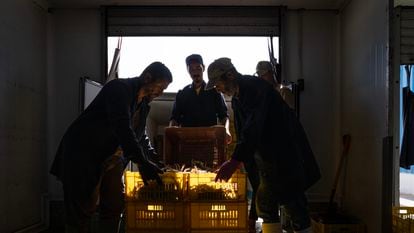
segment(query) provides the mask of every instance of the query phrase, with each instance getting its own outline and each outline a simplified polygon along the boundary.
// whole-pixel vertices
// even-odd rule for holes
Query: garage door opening
[[[242,74],[254,74],[256,65],[258,61],[266,60],[269,61],[269,37],[263,36],[256,36],[252,37],[244,36],[211,37],[203,36],[185,36],[178,37],[160,36],[154,37],[148,36],[142,37],[123,37],[122,40],[118,73],[120,78],[125,78],[139,76],[146,66],[155,61],[159,61],[165,64],[171,70],[173,77],[173,83],[170,84],[166,91],[174,93],[191,83],[191,79],[188,74],[185,59],[188,55],[196,53],[202,56],[206,69],[211,62],[220,57],[227,57],[231,58],[233,63],[238,71]],[[108,72],[111,65],[114,52],[118,44],[118,37],[108,37],[107,41],[108,47]],[[279,37],[272,37],[274,56],[279,62]],[[208,77],[205,71],[203,80],[207,81]]]
[[[409,128],[403,129],[405,120],[408,125],[410,120],[409,118],[405,119],[406,112],[409,109],[404,109],[404,106],[410,106],[411,98],[407,98],[407,91],[411,91],[411,94],[414,90],[414,85],[413,78],[414,76],[413,65],[401,65],[400,68],[400,136],[401,134],[400,142],[401,146],[405,132],[408,135]],[[404,168],[400,168],[400,206],[409,206],[414,207],[414,166]],[[412,154],[408,152],[404,156],[402,155],[404,152],[400,155],[404,157],[407,162],[403,164],[410,164],[412,160]],[[406,139],[410,145],[412,142],[412,138],[408,139]],[[400,148],[402,151],[402,146]]]

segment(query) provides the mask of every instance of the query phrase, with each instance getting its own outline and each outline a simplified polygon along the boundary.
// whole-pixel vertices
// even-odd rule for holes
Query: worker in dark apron
[[[99,198],[99,233],[117,233],[119,219],[124,207],[122,175],[126,163],[130,161],[137,163],[140,174],[145,184],[150,180],[155,180],[160,184],[162,183],[158,174],[162,172],[152,160],[146,156],[151,149],[145,134],[145,123],[149,108],[148,103],[153,99],[161,95],[172,81],[172,74],[165,65],[159,62],[154,62],[147,67],[139,77],[127,79],[118,79],[108,82],[85,110],[68,128],[61,141],[50,172],[58,178],[63,184],[66,232],[89,232],[90,219],[96,209],[96,204]],[[116,153],[122,147],[123,154]]]
[[[262,229],[263,233],[282,233],[278,210],[280,205],[284,207],[292,222],[292,226],[295,232],[311,232],[310,220],[305,193],[306,190],[320,179],[320,172],[307,139],[305,133],[294,112],[283,100],[278,92],[273,89],[267,82],[253,76],[241,75],[235,68],[229,58],[221,58],[214,61],[208,68],[208,75],[209,81],[206,87],[208,89],[215,88],[220,92],[232,97],[235,115],[240,115],[240,127],[236,128],[240,135],[237,145],[231,159],[223,163],[216,176],[216,180],[228,180],[239,166],[243,163],[248,165],[254,161],[259,175],[259,184],[256,196],[256,207],[258,216],[263,219]]]

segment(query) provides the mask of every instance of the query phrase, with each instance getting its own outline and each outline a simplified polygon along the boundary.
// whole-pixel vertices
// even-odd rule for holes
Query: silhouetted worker
[[[124,204],[122,176],[126,163],[130,160],[138,165],[139,172],[145,184],[150,180],[154,180],[161,184],[161,180],[158,174],[163,172],[145,155],[145,150],[150,148],[145,133],[145,123],[149,108],[148,103],[156,97],[160,96],[172,81],[172,76],[168,68],[160,62],[155,62],[146,67],[139,77],[127,79],[116,79],[106,83],[96,97],[80,116],[70,125],[62,139],[50,172],[63,182],[65,212],[66,232],[89,232],[90,219],[96,209],[96,203],[99,198],[99,233],[112,233],[117,232],[120,215],[123,211]],[[133,128],[132,117],[135,113],[134,121],[135,131]],[[116,153],[120,146],[123,153]]]
[[[235,116],[237,127],[236,127],[238,142],[230,160],[224,162],[217,173],[216,180],[228,180],[242,162],[246,165],[254,163],[257,168],[259,176],[259,183],[256,196],[256,207],[258,215],[263,219],[262,229],[264,233],[282,233],[278,210],[280,205],[284,206],[286,213],[292,221],[292,226],[295,232],[311,232],[310,219],[307,207],[307,199],[304,192],[320,178],[320,173],[304,131],[295,114],[282,99],[279,93],[266,82],[253,76],[243,75],[237,72],[229,58],[219,58],[209,65],[208,70],[209,81],[205,88],[209,89],[214,88],[222,93],[232,97],[232,104]]]

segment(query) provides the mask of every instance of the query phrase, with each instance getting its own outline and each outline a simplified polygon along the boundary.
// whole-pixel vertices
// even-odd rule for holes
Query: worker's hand
[[[226,132],[225,141],[226,145],[230,144],[232,141],[232,136],[230,132],[227,127],[223,126],[225,125],[217,124],[219,125],[214,125],[210,127],[223,128],[225,128]]]
[[[216,182],[219,181],[223,180],[227,182],[231,177],[233,174],[239,167],[241,163],[241,162],[234,159],[231,159],[223,163],[218,171],[216,176],[215,179]]]
[[[232,141],[232,136],[230,132],[226,130],[226,144],[229,145]]]
[[[176,128],[180,126],[179,125],[177,121],[175,120],[171,120],[169,124],[169,127],[175,128],[174,127]]]
[[[144,184],[144,185],[148,185],[148,181],[153,180],[154,180],[160,185],[164,184],[163,183],[159,175],[160,174],[164,173],[163,172],[159,167],[152,162],[150,161],[146,161],[139,164],[138,165],[139,172],[143,180]]]

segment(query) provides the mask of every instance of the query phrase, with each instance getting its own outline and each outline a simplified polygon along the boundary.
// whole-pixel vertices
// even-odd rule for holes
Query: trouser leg
[[[301,194],[292,195],[292,198],[282,203],[283,206],[285,210],[286,214],[291,221],[291,223],[292,227],[295,232],[301,232],[305,233],[309,232],[311,224],[310,219],[307,201],[307,199],[304,193],[299,193]]]
[[[247,172],[248,178],[250,183],[252,187],[252,199],[249,214],[249,219],[253,219],[257,220],[258,217],[256,207],[256,195],[257,191],[260,181],[259,175],[256,164],[253,161],[252,163],[246,164],[244,166]]]
[[[123,193],[124,189],[122,178],[124,167],[123,162],[120,157],[115,156],[109,161],[107,161],[108,166],[103,175],[100,186],[99,220],[99,233],[116,233],[118,232],[120,217],[124,209],[124,197]]]
[[[279,208],[279,203],[272,193],[271,190],[267,189],[266,185],[262,183],[260,183],[256,195],[256,207],[258,216],[263,219],[263,223],[280,223]]]
[[[74,190],[74,186],[68,183],[64,184],[64,196],[65,218],[65,233],[90,233],[90,224],[91,218],[96,209],[96,204],[98,197],[98,190],[96,189],[89,197],[85,197],[82,195],[80,195],[78,190]]]
[[[256,222],[258,218],[256,207],[256,194],[260,181],[260,180],[256,164],[254,162],[244,164],[248,177],[250,183],[252,188],[252,196],[249,213],[249,233],[255,233],[256,231]]]

